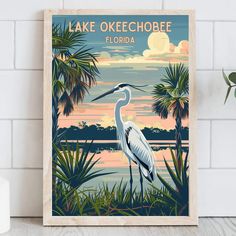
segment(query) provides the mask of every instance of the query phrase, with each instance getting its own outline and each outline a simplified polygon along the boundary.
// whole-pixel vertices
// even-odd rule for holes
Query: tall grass
[[[164,188],[160,190],[153,186],[156,190],[160,192],[161,194],[160,200],[171,208],[175,215],[188,215],[189,207],[189,187],[188,164],[188,151],[186,154],[185,158],[183,158],[183,152],[181,151],[178,158],[175,155],[172,149],[170,149],[172,159],[174,166],[174,170],[173,170],[165,159],[164,158],[165,165],[170,176],[172,181],[173,186],[166,181],[161,175],[157,173],[157,175],[162,184],[163,184]]]
[[[77,142],[75,151],[72,151],[70,145],[66,142],[65,146],[62,145],[59,147],[53,144],[53,148],[56,154],[56,159],[52,161],[54,162],[53,169],[53,175],[56,179],[55,189],[53,189],[53,209],[56,214],[61,213],[63,208],[71,212],[71,203],[78,193],[78,191],[84,183],[96,178],[114,173],[115,172],[103,172],[103,170],[94,170],[94,167],[99,160],[94,161],[95,153],[90,156],[90,150],[92,143],[92,141],[87,149],[79,147],[79,143]]]
[[[171,168],[167,161],[164,159],[167,171],[172,181],[172,185],[168,182],[161,175],[157,173],[158,178],[162,184],[161,188],[151,185],[148,186],[144,193],[143,205],[141,193],[134,187],[132,195],[133,198],[132,205],[130,205],[130,193],[129,184],[122,180],[111,187],[101,181],[101,185],[91,188],[86,188],[82,185],[92,179],[111,174],[114,172],[104,172],[101,170],[93,170],[99,160],[93,161],[95,154],[89,155],[92,143],[86,148],[84,145],[81,149],[78,142],[76,145],[76,151],[71,151],[70,145],[66,143],[65,145],[60,147],[54,146],[57,157],[55,164],[56,168],[53,172],[56,177],[56,185],[53,197],[53,215],[62,216],[148,216],[165,216],[188,215],[188,187],[189,182],[188,173],[188,152],[183,159],[183,153],[176,157],[172,149],[170,150],[174,168]]]
[[[170,215],[174,215],[174,213],[168,204],[163,204],[160,198],[162,193],[154,188],[151,187],[146,190],[144,194],[143,208],[142,203],[141,193],[134,189],[133,194],[133,203],[131,207],[130,202],[130,197],[129,184],[121,180],[118,184],[114,184],[110,189],[106,183],[96,189],[92,190],[76,191],[73,198],[69,198],[67,202],[62,205],[54,211],[54,215],[73,216],[116,216],[143,216],[141,215],[150,216],[160,215],[163,216]],[[63,186],[65,185],[60,185],[60,192],[66,191]]]

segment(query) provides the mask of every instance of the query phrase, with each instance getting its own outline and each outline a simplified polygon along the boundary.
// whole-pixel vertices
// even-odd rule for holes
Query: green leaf
[[[233,72],[229,74],[229,80],[235,84],[236,84],[236,72]]]
[[[183,186],[182,185],[180,179],[178,179],[177,175],[176,175],[169,165],[165,159],[164,160],[165,164],[169,174],[172,180],[176,186],[178,190],[182,189]]]
[[[132,213],[132,214],[136,216],[140,216],[140,214],[139,214],[130,208],[127,209]]]
[[[232,86],[231,85],[228,78],[225,73],[223,69],[222,70],[223,77],[225,81],[228,86]]]
[[[225,104],[227,100],[232,87],[228,87],[225,99],[224,104]]]
[[[234,91],[234,95],[236,98],[236,87]]]
[[[178,168],[178,164],[176,158],[175,158],[173,150],[170,148],[171,155],[174,166],[176,172],[178,177],[180,177],[180,174]]]
[[[94,170],[95,166],[99,160],[93,161],[93,157],[95,156],[95,153],[90,155],[90,151],[93,141],[89,144],[88,148],[83,147],[81,153],[78,142],[77,143],[75,151],[71,151],[73,150],[66,140],[66,145],[60,145],[60,149],[54,143],[53,147],[57,155],[56,161],[54,162],[56,167],[53,174],[57,177],[57,179],[65,183],[70,187],[69,196],[75,191],[83,184],[93,179],[101,176],[113,174],[113,172],[101,172],[104,170]]]
[[[180,193],[175,190],[169,183],[164,180],[164,178],[162,178],[157,172],[157,176],[161,182],[166,188],[173,196],[173,197],[179,201],[181,201],[181,197]]]
[[[133,215],[129,213],[124,211],[124,210],[117,209],[117,213],[121,214],[123,216],[131,216]]]

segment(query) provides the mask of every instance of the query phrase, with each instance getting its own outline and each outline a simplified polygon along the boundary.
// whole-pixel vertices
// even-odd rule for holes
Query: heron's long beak
[[[103,97],[104,97],[110,94],[114,93],[115,90],[116,92],[117,88],[114,88],[110,90],[99,96],[92,100],[92,102],[102,98]]]
[[[149,85],[144,85],[140,86],[142,85],[136,86],[138,85],[133,85],[129,84],[129,86],[137,90],[144,92],[147,92],[144,90],[139,88],[142,87],[146,87]]]

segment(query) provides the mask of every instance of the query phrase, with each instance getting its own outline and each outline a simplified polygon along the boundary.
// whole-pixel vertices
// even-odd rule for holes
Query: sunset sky
[[[67,117],[60,114],[59,121],[59,127],[68,127],[72,125],[78,126],[81,121],[85,121],[89,124],[100,124],[105,127],[115,125],[114,120],[114,107],[117,99],[124,95],[118,94],[113,94],[95,102],[91,102],[92,99],[112,88],[119,83],[128,83],[136,85],[148,85],[145,89],[146,92],[132,90],[132,96],[131,103],[122,110],[123,119],[135,122],[140,128],[147,127],[156,127],[164,129],[170,129],[174,128],[175,122],[171,117],[166,120],[162,119],[152,112],[152,105],[153,101],[152,96],[153,86],[159,83],[164,74],[164,67],[168,66],[168,62],[175,63],[182,62],[188,64],[188,16],[128,16],[93,16],[68,16],[66,23],[70,21],[95,21],[97,26],[102,21],[141,21],[171,21],[172,25],[171,32],[168,33],[162,32],[109,33],[104,33],[100,32],[92,33],[87,33],[85,37],[87,46],[92,48],[93,52],[98,53],[98,67],[100,75],[97,79],[97,85],[90,89],[83,103],[76,105],[74,111]],[[136,43],[130,44],[114,44],[106,43],[105,37],[110,37],[121,36],[134,37]],[[64,24],[65,16],[53,16],[53,22]],[[183,120],[183,125],[188,126],[188,120]]]

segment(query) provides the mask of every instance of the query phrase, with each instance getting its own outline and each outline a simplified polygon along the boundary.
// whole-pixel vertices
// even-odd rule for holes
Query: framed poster
[[[197,225],[196,194],[196,181],[195,132],[194,61],[194,17],[191,11],[119,10],[49,10],[45,12],[44,35],[44,202],[44,225]]]

